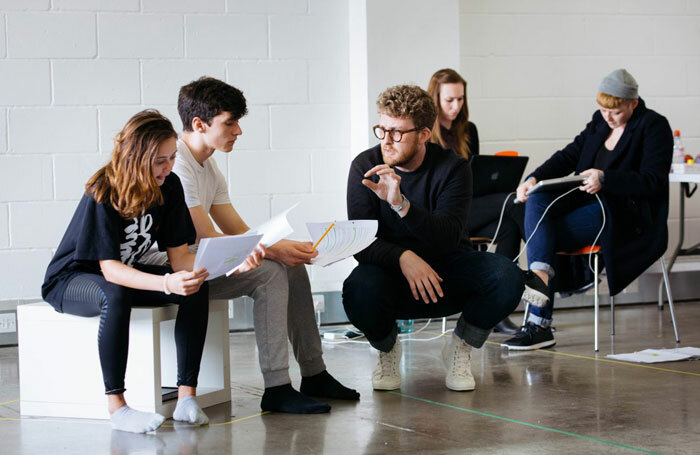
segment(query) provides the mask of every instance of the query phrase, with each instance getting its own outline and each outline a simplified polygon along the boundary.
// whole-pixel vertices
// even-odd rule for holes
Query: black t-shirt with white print
[[[155,204],[140,216],[130,220],[122,218],[109,202],[98,204],[91,195],[83,195],[59,246],[48,267],[42,287],[42,297],[58,311],[62,312],[62,299],[67,284],[76,274],[83,273],[101,274],[99,260],[118,260],[131,267],[157,241],[160,250],[164,251],[169,247],[175,247],[185,244],[193,244],[196,239],[196,232],[184,199],[184,192],[179,179],[175,174],[171,173],[160,188],[164,199],[164,205]]]

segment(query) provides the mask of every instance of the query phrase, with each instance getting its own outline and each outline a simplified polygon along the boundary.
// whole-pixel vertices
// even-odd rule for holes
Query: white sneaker
[[[395,344],[389,352],[385,352],[379,351],[378,360],[377,365],[372,376],[372,385],[375,390],[394,390],[400,388],[401,383],[400,362],[402,355],[401,342],[397,339]]]
[[[442,356],[443,362],[447,371],[446,378],[446,385],[448,389],[455,391],[469,391],[475,389],[475,381],[471,372],[471,357],[472,347],[463,340],[453,334],[450,341],[445,344],[442,350]]]

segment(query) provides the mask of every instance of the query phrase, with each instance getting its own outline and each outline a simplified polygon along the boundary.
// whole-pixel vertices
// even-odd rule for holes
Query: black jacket
[[[606,222],[601,241],[611,295],[617,294],[656,261],[667,250],[668,236],[667,222],[668,212],[668,175],[672,158],[673,136],[667,119],[654,111],[647,108],[641,97],[637,106],[603,171],[605,175],[604,184],[599,194],[605,208]],[[565,148],[557,152],[531,174],[539,181],[581,172],[594,167],[596,155],[611,131],[598,110],[584,130]]]

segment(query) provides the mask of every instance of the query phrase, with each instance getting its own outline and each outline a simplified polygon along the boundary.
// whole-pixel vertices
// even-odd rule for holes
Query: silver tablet
[[[582,175],[574,175],[565,177],[545,180],[537,182],[534,186],[527,191],[526,196],[536,192],[545,191],[552,191],[567,190],[577,186],[581,186],[587,177]]]

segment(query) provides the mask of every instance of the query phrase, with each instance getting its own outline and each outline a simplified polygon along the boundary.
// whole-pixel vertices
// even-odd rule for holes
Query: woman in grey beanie
[[[575,289],[583,284],[570,279],[571,261],[554,255],[558,251],[573,251],[591,245],[604,223],[600,241],[611,296],[620,292],[664,253],[667,247],[668,175],[671,163],[673,139],[669,124],[665,117],[649,109],[638,95],[638,83],[626,69],[617,69],[604,77],[600,84],[597,99],[599,107],[586,127],[573,141],[538,167],[517,190],[518,199],[526,201],[525,228],[527,239],[534,233],[527,246],[528,266],[531,272],[522,298],[532,304],[525,329],[503,344],[510,349],[527,350],[555,345],[551,327],[554,292]],[[539,181],[566,176],[572,173],[587,176],[582,186],[553,205],[536,230],[536,225],[545,210],[562,192],[537,192],[528,197],[525,193]],[[605,224],[600,205],[594,195],[598,195],[604,208]]]

